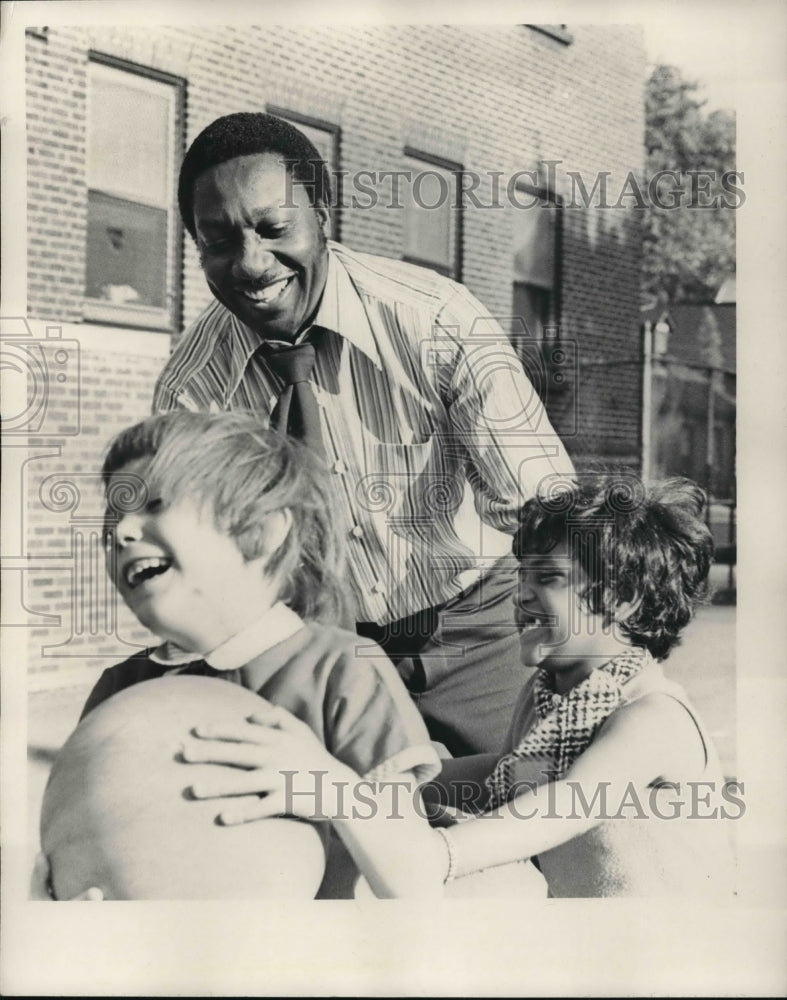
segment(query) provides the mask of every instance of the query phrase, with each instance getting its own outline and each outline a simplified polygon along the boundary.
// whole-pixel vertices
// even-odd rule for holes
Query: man
[[[540,489],[574,474],[571,463],[501,327],[462,286],[428,270],[397,261],[356,253],[328,239],[330,186],[327,169],[310,141],[291,125],[267,114],[239,113],[216,120],[199,135],[186,154],[179,179],[179,205],[185,227],[196,242],[205,276],[216,301],[188,328],[157,383],[153,408],[249,408],[268,415],[282,428],[281,400],[299,398],[297,425],[306,441],[323,450],[338,497],[348,546],[348,590],[359,635],[378,641],[396,664],[435,738],[456,755],[499,750],[524,679],[511,601],[516,581],[515,568],[502,558],[511,544],[499,534],[515,531],[517,509]],[[299,375],[285,374],[280,361],[297,344],[309,362]]]

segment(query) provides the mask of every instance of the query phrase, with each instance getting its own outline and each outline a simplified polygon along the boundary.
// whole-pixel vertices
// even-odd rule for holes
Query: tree
[[[724,279],[735,272],[735,206],[741,198],[721,185],[721,177],[735,171],[736,127],[734,115],[721,110],[705,115],[702,110],[703,103],[694,96],[698,86],[697,82],[686,81],[675,67],[660,65],[655,68],[648,81],[646,92],[646,144],[648,177],[652,179],[660,170],[678,171],[679,179],[670,176],[662,186],[661,206],[651,197],[644,222],[643,293],[647,300],[659,295],[670,303],[681,301],[711,301]],[[740,181],[733,177],[730,182],[740,187]]]

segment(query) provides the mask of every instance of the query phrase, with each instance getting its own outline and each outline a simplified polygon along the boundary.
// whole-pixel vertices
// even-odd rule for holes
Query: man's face
[[[325,207],[311,205],[306,188],[292,179],[278,154],[267,153],[239,157],[209,169],[195,181],[193,205],[198,247],[206,279],[215,297],[248,326],[266,339],[293,340],[311,321],[324,291],[327,269],[326,230],[329,216]]]

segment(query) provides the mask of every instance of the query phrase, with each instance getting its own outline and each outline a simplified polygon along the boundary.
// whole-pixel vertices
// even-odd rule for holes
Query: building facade
[[[626,186],[643,171],[645,59],[638,28],[623,26],[413,26],[243,27],[57,27],[28,30],[26,40],[28,316],[7,319],[4,339],[21,356],[34,357],[44,374],[45,399],[27,410],[7,451],[19,477],[22,532],[16,615],[31,640],[30,685],[44,687],[107,665],[147,640],[103,581],[100,494],[96,471],[112,434],[148,413],[155,379],[180,333],[211,299],[193,247],[181,229],[174,198],[179,164],[187,145],[210,120],[237,110],[268,110],[293,120],[311,137],[334,171],[333,235],[354,249],[416,261],[462,281],[508,329],[576,464],[597,460],[638,467],[640,442],[639,290],[640,240],[636,199],[626,198]]]

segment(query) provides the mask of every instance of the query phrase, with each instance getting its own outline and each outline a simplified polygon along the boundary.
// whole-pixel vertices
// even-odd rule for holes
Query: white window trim
[[[169,358],[172,347],[172,334],[168,332],[155,331],[118,325],[102,325],[98,323],[88,322],[80,324],[57,323],[64,338],[76,340],[79,344],[80,350],[98,354],[122,354],[161,360],[163,364]]]

